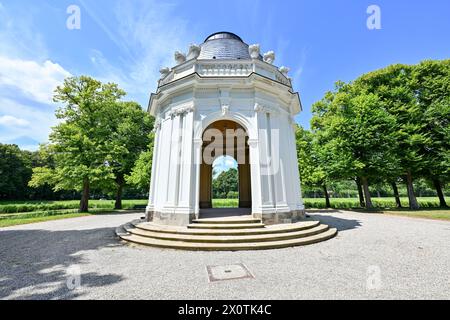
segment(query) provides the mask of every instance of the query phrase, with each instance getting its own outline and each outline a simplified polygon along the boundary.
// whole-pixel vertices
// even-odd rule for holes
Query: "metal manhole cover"
[[[209,282],[211,282],[240,279],[251,278],[253,279],[254,277],[248,269],[243,263],[237,264],[224,265],[210,266],[206,267],[208,275]]]

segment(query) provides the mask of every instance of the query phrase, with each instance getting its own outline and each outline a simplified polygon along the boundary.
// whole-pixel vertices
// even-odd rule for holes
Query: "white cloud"
[[[2,56],[0,56],[0,86],[11,86],[18,89],[27,97],[38,102],[48,104],[52,103],[53,90],[60,84],[61,84],[64,78],[70,76],[71,74],[58,64],[48,60],[42,63],[30,60],[13,59]]]
[[[18,11],[0,3],[0,55],[13,57],[41,59],[49,55],[48,54],[43,35],[37,31],[34,25],[35,12],[30,5],[27,5],[27,10],[23,10]]]
[[[5,116],[0,116],[0,125],[16,127],[24,127],[30,124],[29,123],[27,120],[8,115],[3,115]],[[1,2],[0,4],[1,6]]]
[[[5,117],[17,119],[25,125],[17,126],[0,126],[0,142],[5,143],[17,143],[23,148],[26,144],[28,149],[33,149],[30,145],[31,142],[36,141],[35,148],[39,142],[43,142],[48,141],[48,136],[51,130],[51,127],[57,124],[58,122],[54,114],[54,107],[38,108],[34,105],[22,104],[10,99],[0,97],[0,114],[6,114],[9,115]],[[1,116],[1,119],[6,118]]]
[[[157,1],[139,1],[131,3],[127,1],[119,0],[114,5],[110,5],[115,15],[105,17],[99,8],[94,8],[95,4],[87,1],[81,1],[84,9],[103,31],[106,36],[115,44],[118,50],[113,59],[120,61],[120,65],[110,57],[96,49],[91,51],[91,61],[97,70],[96,77],[103,81],[107,80],[116,82],[130,94],[131,98],[136,99],[142,104],[147,104],[149,91],[156,89],[156,84],[159,77],[159,68],[167,66],[171,67],[175,64],[173,55],[176,50],[187,51],[191,39],[198,41],[202,38],[197,37],[195,26],[179,16],[176,5]]]
[[[294,88],[299,88],[299,82],[300,84],[302,78],[301,77],[304,70],[305,65],[306,65],[308,54],[308,50],[307,48],[303,48],[299,57],[297,66],[296,67],[293,73],[292,78]]]

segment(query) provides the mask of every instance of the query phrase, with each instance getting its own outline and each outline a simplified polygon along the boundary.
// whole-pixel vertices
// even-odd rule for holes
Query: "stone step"
[[[234,243],[257,242],[262,242],[284,240],[306,237],[318,234],[326,231],[330,228],[326,225],[320,225],[313,228],[299,231],[267,234],[245,235],[203,235],[181,234],[172,234],[148,231],[131,227],[125,227],[126,231],[131,234],[143,237],[165,240],[192,242],[221,243]]]
[[[168,226],[156,224],[150,222],[142,223],[135,223],[134,225],[136,228],[148,231],[162,233],[193,235],[210,235],[217,236],[248,235],[267,234],[271,234],[300,231],[316,227],[321,223],[318,221],[306,221],[290,224],[285,224],[265,226],[264,228],[236,229],[189,229],[185,227]]]
[[[167,248],[187,250],[208,251],[228,251],[251,250],[257,250],[274,249],[297,246],[306,245],[327,240],[336,236],[338,230],[333,228],[321,233],[305,237],[283,240],[256,242],[234,243],[204,243],[180,241],[166,240],[145,237],[133,234],[121,235],[119,237],[124,240],[139,244],[163,248]]]
[[[260,223],[242,223],[238,224],[238,223],[227,224],[223,223],[224,224],[204,223],[195,223],[187,225],[187,228],[192,229],[245,229],[260,228],[264,228],[265,226],[264,224]]]
[[[236,217],[228,218],[214,218],[196,219],[192,221],[192,223],[211,224],[242,224],[257,223],[261,223],[261,219],[254,218],[250,217],[240,218]]]

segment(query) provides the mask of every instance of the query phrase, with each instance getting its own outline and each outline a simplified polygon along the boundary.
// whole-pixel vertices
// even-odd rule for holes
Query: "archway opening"
[[[214,191],[213,188],[214,172],[213,167],[222,161],[228,161],[230,165],[235,160],[235,168],[237,176],[237,198],[233,201],[238,202],[231,208],[249,209],[240,211],[250,213],[250,209],[252,204],[251,197],[250,165],[248,141],[248,135],[245,129],[239,123],[229,120],[220,120],[213,123],[206,128],[203,133],[202,160],[200,167],[200,193],[199,206],[202,211],[219,207],[218,205],[213,205],[213,198],[216,189],[226,189],[225,185],[218,186],[221,181],[217,182]],[[231,192],[230,196],[236,195]],[[229,172],[230,175],[234,172]]]
[[[212,165],[212,208],[239,208],[239,182],[238,163],[232,156],[224,155],[215,159]]]

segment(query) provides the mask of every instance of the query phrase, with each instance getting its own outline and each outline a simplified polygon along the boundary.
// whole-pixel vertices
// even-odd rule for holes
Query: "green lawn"
[[[331,207],[338,209],[344,209],[359,208],[359,200],[355,198],[330,198]],[[382,208],[396,208],[395,198],[391,197],[379,198],[373,197],[372,201],[375,207]],[[430,208],[439,207],[439,199],[436,197],[417,197],[419,204],[422,208]],[[305,198],[304,203],[306,208],[316,208],[318,209],[325,208],[325,200],[322,198]],[[403,206],[408,206],[408,197],[402,197],[401,200]]]
[[[421,210],[396,209],[395,198],[372,198],[373,202],[376,207],[374,210],[366,211],[359,207],[359,199],[339,198],[331,198],[330,200],[332,208],[337,209],[353,209],[360,212],[375,212],[383,214],[407,216],[410,217],[446,220],[450,220],[450,210],[438,208],[439,206],[439,202],[438,198],[430,197],[419,197],[418,201],[422,208]],[[304,202],[306,209],[325,209],[325,203],[324,199],[318,198],[304,198]],[[238,199],[213,199],[213,208],[229,208],[238,206]],[[401,199],[403,206],[408,206],[408,200],[406,197]]]
[[[84,216],[92,214],[97,214],[114,212],[114,200],[89,200],[90,209],[90,213],[78,213],[77,209],[79,205],[79,200],[67,200],[65,201],[0,201],[0,227],[31,223],[52,220]],[[395,208],[395,202],[394,198],[373,198],[374,206],[375,204],[377,212],[387,214],[436,219],[450,220],[450,210],[444,210],[436,209],[439,205],[438,198],[429,197],[417,198],[422,209],[417,211],[401,210]],[[361,210],[358,199],[336,198],[331,198],[331,207],[337,209],[350,209]],[[238,207],[238,199],[213,199],[213,208],[229,208]],[[325,208],[324,199],[318,198],[314,199],[305,197],[304,202],[306,209],[311,209],[315,208],[320,209]],[[132,209],[136,206],[144,206],[148,203],[146,199],[139,200],[123,200],[123,209]],[[405,207],[408,203],[407,198],[401,198],[402,202]]]
[[[442,209],[436,208],[437,209],[414,210],[406,210],[408,209],[400,210],[388,210],[374,211],[384,214],[390,215],[403,216],[415,218],[423,218],[430,219],[445,220],[450,221],[450,210],[446,209]]]
[[[73,209],[77,209],[79,206],[79,200],[64,200],[62,201],[0,201],[0,214],[14,213],[27,212],[39,211],[52,210]],[[89,200],[89,207],[93,209],[113,209],[115,200]],[[147,204],[148,200],[145,199],[141,200],[122,200],[123,209],[132,209],[135,205],[141,206]]]
[[[53,220],[77,217],[85,216],[93,214],[97,214],[117,212],[122,212],[114,209],[114,200],[89,200],[89,213],[78,213],[79,200],[68,200],[66,201],[0,201],[0,227],[4,227]],[[127,210],[135,208],[135,206],[145,206],[148,200],[123,200],[123,210]]]
[[[80,217],[90,215],[90,213],[67,213],[65,214],[54,215],[46,216],[41,216],[26,218],[22,218],[18,217],[16,218],[0,219],[0,228],[5,227],[13,226],[17,225],[28,224],[47,221],[54,220],[65,219],[69,218]]]
[[[212,203],[213,208],[234,208],[238,207],[239,203],[239,200],[237,199],[214,199],[213,198]]]
[[[340,209],[344,209],[359,208],[359,200],[355,198],[330,198],[331,206],[333,208]],[[385,197],[387,198],[372,198],[373,203],[375,207],[382,208],[396,208],[395,198]],[[303,199],[306,209],[321,209],[325,208],[325,200],[322,198],[307,198]],[[238,199],[213,199],[213,208],[221,208],[238,207]],[[437,197],[417,197],[419,203],[422,208],[433,208],[439,206],[439,201]],[[404,207],[408,205],[408,199],[405,197],[400,199]]]

